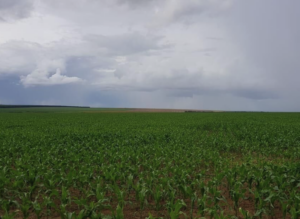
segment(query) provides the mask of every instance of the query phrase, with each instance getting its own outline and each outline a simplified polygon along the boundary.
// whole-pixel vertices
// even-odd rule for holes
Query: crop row
[[[119,218],[267,218],[291,218],[296,219],[300,217],[300,136],[300,122],[298,114],[220,113],[191,114],[169,113],[144,114],[140,113],[124,114],[47,113],[43,114],[33,113],[16,114],[2,113],[0,119],[0,201],[2,218]]]

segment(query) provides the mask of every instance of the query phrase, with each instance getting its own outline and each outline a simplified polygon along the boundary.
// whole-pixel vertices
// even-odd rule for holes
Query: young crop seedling
[[[299,218],[299,202],[300,174],[299,170],[300,150],[300,118],[298,113],[163,113],[114,113],[58,112],[39,113],[31,111],[20,113],[0,112],[0,214],[2,218],[42,218],[92,219],[135,218],[194,218]]]

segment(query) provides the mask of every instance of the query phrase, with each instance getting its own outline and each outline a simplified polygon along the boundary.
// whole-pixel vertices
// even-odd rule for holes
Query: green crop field
[[[2,219],[13,218],[63,218],[67,219],[94,218],[134,219],[157,218],[175,219],[180,218],[212,218],[216,219],[227,218],[289,218],[296,219],[300,217],[300,113],[86,113],[84,109],[53,111],[49,109],[0,109],[0,215]]]

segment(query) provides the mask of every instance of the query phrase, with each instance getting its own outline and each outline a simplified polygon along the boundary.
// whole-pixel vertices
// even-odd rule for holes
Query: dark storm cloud
[[[24,88],[19,82],[19,78],[15,76],[10,76],[0,79],[0,100],[6,101],[3,103],[24,104],[64,104],[64,103],[72,105],[84,101],[80,100],[80,96],[74,97],[72,94],[75,88],[71,86],[40,87],[36,87]]]
[[[121,107],[126,100],[122,96],[122,92],[105,92],[97,90],[95,87],[89,87],[77,85],[66,85],[62,86],[58,85],[50,87],[47,86],[43,87],[32,87],[24,88],[19,82],[19,78],[15,76],[3,76],[3,74],[0,78],[0,104],[32,104],[55,105],[70,105],[77,106],[75,105],[98,106]]]

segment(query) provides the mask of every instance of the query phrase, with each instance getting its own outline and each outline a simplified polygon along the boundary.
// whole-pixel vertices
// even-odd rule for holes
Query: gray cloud
[[[156,0],[116,0],[116,2],[120,4],[127,5],[134,8],[143,6],[148,5],[154,2]]]
[[[42,46],[37,43],[17,41],[11,41],[6,43],[0,44],[0,58],[2,62],[0,66],[0,75],[5,73],[20,74],[29,71],[35,67],[35,63],[39,60],[43,50]]]
[[[300,64],[300,49],[298,41],[300,36],[299,16],[298,9],[300,5],[297,1],[280,2],[269,0],[264,1],[210,0],[171,0],[167,1],[153,0],[148,1],[126,0],[90,0],[88,5],[84,0],[18,1],[0,1],[0,19],[13,22],[0,22],[0,32],[6,35],[0,37],[0,103],[43,103],[102,106],[131,107],[186,108],[238,110],[282,110],[289,111],[300,110],[299,98]],[[47,25],[45,33],[39,30]]]
[[[7,21],[29,17],[33,9],[34,4],[33,0],[21,0],[23,1],[17,0],[0,0],[0,21]]]
[[[93,44],[103,51],[110,55],[131,55],[136,53],[145,52],[152,50],[157,50],[169,47],[166,45],[160,45],[161,38],[160,36],[148,35],[145,36],[138,33],[129,33],[131,34],[115,35],[110,36],[96,35],[89,35],[84,37],[87,42]]]
[[[82,77],[93,80],[92,76],[95,70],[98,71],[102,69],[113,68],[116,63],[120,64],[126,60],[126,56],[167,48],[168,46],[164,44],[160,45],[161,37],[150,35],[146,36],[136,33],[109,36],[97,35],[89,35],[84,37],[80,42],[74,43],[70,43],[63,41],[54,42],[46,46],[43,46],[37,43],[33,43],[24,41],[13,41],[0,45],[0,59],[5,60],[0,67],[0,74],[19,74],[21,79],[20,82],[26,86],[47,85],[52,85],[82,82]],[[70,67],[70,61],[75,66],[85,66],[85,74],[79,73],[77,78],[71,73],[75,68]],[[68,61],[68,69],[65,68]]]
[[[192,97],[198,95],[207,95],[211,96],[223,94],[229,94],[237,97],[241,97],[247,99],[259,100],[276,99],[279,97],[278,93],[274,90],[263,87],[254,82],[250,83],[246,83],[242,80],[236,80],[233,75],[220,76],[208,75],[202,70],[194,71],[190,71],[186,69],[176,69],[169,72],[161,72],[157,74],[146,73],[147,75],[137,80],[139,74],[130,69],[126,70],[117,69],[113,74],[109,73],[102,76],[96,84],[99,85],[100,89],[107,90],[117,91],[119,90],[128,91],[147,92],[162,91],[168,96],[187,97]],[[128,73],[130,70],[131,74]]]
[[[44,47],[36,43],[25,42],[19,41],[13,41],[11,42],[0,45],[0,58],[4,60],[0,68],[0,74],[15,74],[20,75],[20,82],[25,86],[48,85],[66,84],[71,83],[76,83],[82,81],[79,77],[70,77],[63,75],[61,71],[63,71],[65,67],[65,62],[63,56],[53,55],[51,48]]]
[[[232,0],[225,0],[221,1],[213,0],[203,0],[199,1],[191,0],[182,1],[178,0],[171,0],[169,1],[165,1],[162,7],[157,7],[157,14],[156,23],[167,24],[179,22],[183,22],[187,24],[194,23],[199,21],[199,17],[205,15],[209,16],[216,15],[230,7],[232,3]]]
[[[262,1],[255,0],[253,1],[243,1],[237,3],[230,18],[230,27],[236,41],[236,42],[243,52],[244,56],[248,59],[251,64],[257,66],[263,73],[262,78],[277,87],[277,89],[286,90],[296,86],[300,78],[299,72],[300,68],[300,46],[299,42],[300,32],[300,28],[298,21],[300,17],[299,13],[300,1],[275,2],[270,0]],[[253,15],[253,11],[255,11],[255,16]]]
[[[237,96],[243,97],[249,99],[259,100],[274,99],[278,99],[279,97],[279,96],[276,92],[272,91],[274,92],[265,89],[259,88],[255,88],[255,87],[253,88],[245,88],[229,90],[229,93],[231,93]]]
[[[59,68],[58,68],[53,72],[49,71],[46,66],[46,69],[42,68],[43,69],[37,69],[31,73],[25,76],[21,76],[21,80],[20,80],[23,85],[27,87],[30,86],[35,86],[40,85],[44,86],[55,85],[59,85],[82,82],[81,78],[75,77],[69,77],[65,75],[62,75],[62,74]]]
[[[13,76],[8,76],[0,80],[0,101],[4,104],[41,104],[52,105],[50,104],[59,105],[84,105],[88,103],[85,101],[85,97],[80,92],[73,96],[74,90],[78,90],[83,91],[81,85],[75,84],[66,84],[63,86],[58,85],[48,86],[32,86],[25,88],[19,82],[19,77]]]

